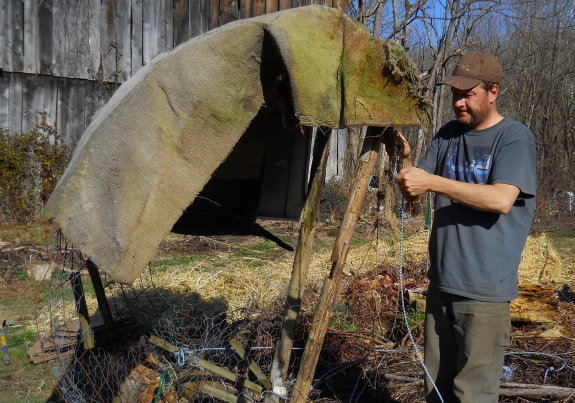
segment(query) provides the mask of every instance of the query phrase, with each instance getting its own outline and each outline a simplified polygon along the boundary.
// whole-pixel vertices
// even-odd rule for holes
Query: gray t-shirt
[[[529,129],[521,123],[505,117],[500,123],[483,130],[469,130],[456,121],[451,121],[439,130],[419,167],[427,172],[455,180],[478,184],[492,184],[501,183],[515,185],[521,190],[519,196],[508,215],[484,212],[463,205],[440,195],[436,197],[434,222],[429,247],[431,265],[428,274],[429,280],[442,291],[478,300],[496,302],[509,301],[517,297],[518,276],[517,271],[521,256],[533,217],[536,188],[535,155],[535,141]]]

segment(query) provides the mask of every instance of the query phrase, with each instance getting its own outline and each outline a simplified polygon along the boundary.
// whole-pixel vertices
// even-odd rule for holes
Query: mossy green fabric
[[[114,280],[131,283],[140,275],[163,238],[230,152],[265,102],[261,76],[264,36],[270,35],[282,55],[279,62],[287,67],[294,111],[301,124],[334,127],[357,125],[385,126],[390,125],[420,125],[423,119],[422,98],[416,94],[417,84],[395,60],[391,65],[386,54],[392,45],[369,37],[367,30],[338,10],[321,6],[307,6],[231,23],[189,41],[155,59],[120,87],[109,102],[96,116],[77,146],[71,162],[45,207],[45,216],[54,220],[72,242]]]

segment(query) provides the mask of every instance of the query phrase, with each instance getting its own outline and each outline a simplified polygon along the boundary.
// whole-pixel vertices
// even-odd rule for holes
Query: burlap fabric
[[[381,40],[373,40],[364,26],[353,21],[339,10],[320,6],[308,6],[231,23],[195,38],[156,58],[120,87],[109,102],[98,113],[76,147],[72,160],[45,207],[45,217],[53,219],[76,246],[114,280],[130,284],[137,278],[153,255],[157,247],[184,210],[194,199],[232,149],[272,92],[266,85],[273,82],[262,75],[262,60],[280,65],[287,72],[294,113],[303,125],[338,127],[357,125],[419,125],[423,119],[422,98],[416,95],[417,85],[407,59],[399,47]],[[266,54],[270,47],[263,43],[272,43],[276,59]]]

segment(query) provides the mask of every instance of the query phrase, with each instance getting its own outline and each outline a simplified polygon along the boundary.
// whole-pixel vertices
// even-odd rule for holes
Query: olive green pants
[[[498,402],[500,381],[504,359],[504,348],[510,344],[511,336],[510,310],[508,302],[483,302],[442,292],[430,284],[426,300],[424,362],[441,395],[444,402],[485,403]],[[440,402],[432,382],[426,377],[425,384],[427,402]]]

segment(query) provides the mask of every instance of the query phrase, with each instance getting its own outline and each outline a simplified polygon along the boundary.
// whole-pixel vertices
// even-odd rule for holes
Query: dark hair
[[[487,81],[483,81],[482,84],[483,84],[483,88],[488,92],[493,88],[493,86],[497,84],[498,86],[498,83],[491,82]]]

